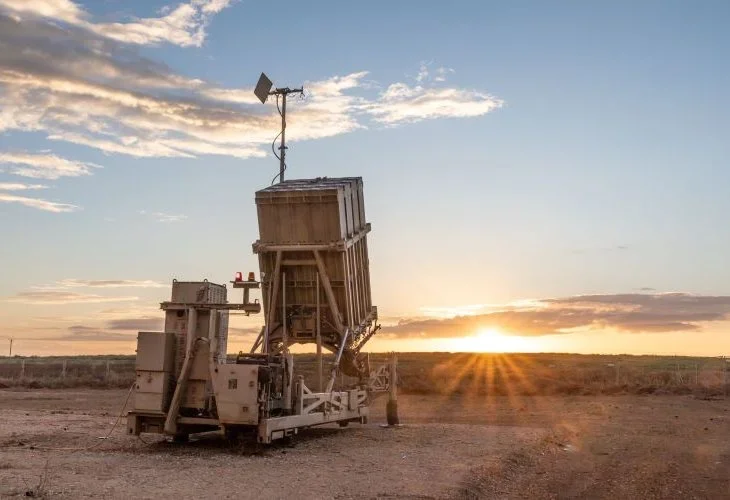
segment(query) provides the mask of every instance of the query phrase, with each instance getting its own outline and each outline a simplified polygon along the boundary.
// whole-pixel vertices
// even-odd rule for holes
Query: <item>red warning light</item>
[[[253,272],[249,272],[248,275],[248,281],[255,281],[255,273]]]
[[[235,275],[235,282],[239,282],[243,281],[242,272],[236,272]]]

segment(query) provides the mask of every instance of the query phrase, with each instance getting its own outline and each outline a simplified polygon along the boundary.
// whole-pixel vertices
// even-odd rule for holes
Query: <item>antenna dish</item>
[[[262,72],[255,88],[254,93],[264,105],[269,95],[269,93],[274,83]]]
[[[272,184],[278,177],[281,183],[284,181],[284,173],[286,169],[285,157],[287,148],[285,144],[286,118],[286,113],[287,95],[294,93],[303,94],[303,88],[296,89],[291,89],[287,87],[277,88],[273,91],[271,91],[273,84],[271,80],[262,72],[255,89],[254,93],[264,105],[269,95],[275,95],[277,109],[281,117],[281,131],[274,140],[272,144],[272,151],[279,161],[280,165],[279,174],[272,179]],[[281,137],[279,149],[280,153],[278,156],[274,150],[274,145],[278,137]],[[281,107],[279,106],[279,95],[282,99]]]

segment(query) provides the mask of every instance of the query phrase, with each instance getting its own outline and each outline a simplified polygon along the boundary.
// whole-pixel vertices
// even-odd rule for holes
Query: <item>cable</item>
[[[286,127],[286,123],[285,118],[279,105],[279,94],[276,94],[276,102],[277,110],[279,114],[282,119],[282,129],[272,142],[272,151],[275,157],[281,162],[281,158],[276,152],[274,147],[277,139],[283,134]],[[271,186],[275,183],[277,178],[278,178],[286,171],[287,167],[286,163],[284,161],[283,168],[280,172],[275,175],[271,182]]]
[[[275,138],[272,143],[272,151],[277,160],[281,161],[281,160],[280,156],[276,153],[275,148],[275,144],[277,139],[282,135],[283,131],[283,129]],[[280,177],[281,173],[282,172],[278,172],[273,178],[271,182],[271,186],[275,183],[277,178]],[[286,163],[284,163],[284,172],[286,169]]]
[[[80,451],[88,451],[98,446],[108,439],[117,426],[123,415],[131,395],[137,382],[134,382],[131,386],[128,392],[123,405],[113,425],[106,435],[97,439],[101,440],[94,444],[86,447],[78,448],[56,448],[32,446],[33,449],[44,451],[71,451],[72,453]]]

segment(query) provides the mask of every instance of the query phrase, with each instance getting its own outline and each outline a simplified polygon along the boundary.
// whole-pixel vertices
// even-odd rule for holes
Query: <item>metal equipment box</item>
[[[217,412],[220,422],[227,425],[233,424],[240,425],[244,424],[255,425],[259,423],[258,404],[258,366],[242,364],[229,364],[217,368],[213,374],[213,384],[215,392]]]
[[[139,332],[137,341],[136,376],[134,407],[136,411],[160,413],[166,411],[170,401],[172,384],[172,372],[174,364],[175,338],[173,333],[149,332]]]
[[[173,333],[176,340],[173,373],[176,381],[179,377],[186,354],[194,339],[189,338],[188,329],[194,327],[195,337],[209,339],[209,332],[213,329],[215,352],[210,352],[211,346],[208,342],[198,345],[197,351],[182,400],[182,407],[199,409],[207,406],[207,402],[212,395],[212,389],[210,384],[209,363],[211,359],[215,363],[225,363],[227,356],[227,342],[229,313],[225,310],[221,311],[211,308],[196,308],[191,306],[227,304],[227,291],[226,286],[205,281],[195,282],[186,282],[174,280],[172,286],[171,301],[163,304],[165,312],[165,331]],[[192,309],[195,309],[194,317],[190,317]]]
[[[223,303],[226,299],[226,286],[217,284],[206,281],[198,282],[185,282],[173,280],[171,298],[171,302],[176,303]]]
[[[147,332],[139,332],[137,340],[137,354],[135,368],[138,371],[155,371],[172,372],[174,364],[174,345],[175,339],[173,333]]]
[[[272,244],[309,244],[334,242],[353,236],[364,229],[366,224],[364,208],[363,187],[362,178],[323,178],[286,181],[256,192],[256,201],[261,242]]]
[[[189,324],[189,309],[185,304],[225,304],[227,300],[227,290],[225,286],[205,281],[201,282],[183,282],[174,280],[172,286],[171,301],[165,305],[165,323],[164,330],[175,334],[177,344],[174,359],[174,375],[179,375],[186,352],[189,346],[187,331]],[[227,338],[229,315],[227,311],[220,311],[200,310],[196,316],[195,327],[196,336],[207,338],[211,323],[211,314],[217,314],[212,326],[216,329],[217,348],[213,358],[217,362],[225,363],[227,353]],[[200,348],[201,352],[198,357],[208,359],[209,349],[206,344]]]

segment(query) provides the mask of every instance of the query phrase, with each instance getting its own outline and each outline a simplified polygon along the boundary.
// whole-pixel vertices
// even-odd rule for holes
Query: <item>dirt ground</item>
[[[289,445],[277,445],[256,451],[229,445],[216,435],[207,434],[185,445],[169,443],[156,436],[144,435],[145,442],[126,435],[123,421],[107,441],[98,439],[109,431],[127,394],[122,390],[0,390],[0,498],[31,495],[64,498],[310,498],[314,499],[429,498],[730,498],[730,400],[705,400],[687,396],[607,396],[479,398],[428,396],[400,396],[399,405],[402,427],[384,429],[384,400],[373,405],[370,424],[305,430]]]

